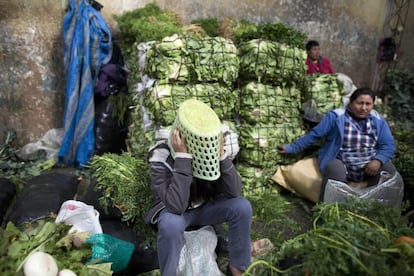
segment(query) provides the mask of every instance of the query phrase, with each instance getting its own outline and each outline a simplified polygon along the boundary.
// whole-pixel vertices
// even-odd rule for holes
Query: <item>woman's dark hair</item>
[[[309,51],[314,47],[317,46],[319,46],[319,42],[315,40],[311,40],[307,42],[306,46],[306,50]]]
[[[366,87],[362,87],[355,90],[350,97],[350,102],[352,102],[358,98],[358,97],[362,95],[366,95],[370,96],[373,100],[374,103],[375,101],[376,96],[375,94],[371,89]]]

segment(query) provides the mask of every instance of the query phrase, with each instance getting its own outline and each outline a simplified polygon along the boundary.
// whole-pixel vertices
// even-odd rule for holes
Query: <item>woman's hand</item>
[[[377,175],[382,165],[380,161],[375,159],[372,159],[365,167],[365,173],[370,176],[372,176]]]
[[[171,142],[173,148],[175,152],[178,152],[187,153],[187,150],[185,141],[185,137],[181,137],[181,136],[178,129],[177,128],[173,130],[173,132]]]
[[[278,145],[277,148],[278,152],[281,153],[286,153],[285,146],[285,144],[280,144],[282,145]]]

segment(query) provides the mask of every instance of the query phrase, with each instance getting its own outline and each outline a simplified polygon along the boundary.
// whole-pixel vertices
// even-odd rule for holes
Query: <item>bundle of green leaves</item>
[[[287,84],[285,83],[301,85],[306,74],[306,52],[299,48],[269,40],[261,39],[255,39],[241,43],[239,46],[240,70],[239,75],[244,78],[261,82],[270,82],[276,84]]]
[[[310,75],[307,75],[307,88],[303,94],[303,102],[309,101],[313,99],[316,104],[316,108],[321,114],[325,114],[332,109],[337,108],[343,106],[342,98],[344,95],[343,85],[336,74],[314,74]]]
[[[40,220],[25,226],[17,227],[10,221],[5,228],[0,228],[0,264],[2,275],[23,275],[22,268],[27,257],[32,253],[40,251],[50,254],[55,260],[58,266],[59,270],[67,269],[71,270],[80,276],[103,276],[112,274],[111,263],[96,264],[95,262],[88,262],[92,255],[91,244],[83,243],[88,237],[82,238],[82,234],[74,233],[69,234],[68,231],[72,226],[61,223],[57,224],[52,221]],[[73,241],[77,239],[80,243],[76,245]]]
[[[274,86],[257,82],[251,82],[242,87],[241,87],[239,96],[240,100],[239,117],[242,123],[252,124],[252,125],[260,123],[265,124],[279,124],[287,123],[300,125],[300,121],[301,91],[294,87],[282,86]]]
[[[57,160],[53,159],[46,159],[46,151],[38,151],[38,154],[31,160],[22,160],[18,157],[17,153],[18,149],[14,147],[14,142],[16,138],[16,130],[9,128],[4,130],[4,143],[0,144],[0,177],[6,177],[15,184],[18,190],[22,189],[27,179],[34,176],[37,176],[50,169],[56,164]]]
[[[121,34],[120,39],[121,45],[123,49],[131,49],[131,46],[137,43],[160,40],[175,33],[181,33],[182,27],[177,15],[170,11],[166,10],[161,10],[159,6],[155,3],[150,3],[141,8],[139,8],[125,13],[119,16],[115,16]]]
[[[230,26],[233,38],[236,44],[239,45],[245,42],[255,39],[260,39],[273,41],[284,44],[301,49],[304,49],[304,42],[307,38],[307,35],[296,29],[281,22],[260,22],[259,24],[255,24],[249,21],[244,19],[240,20],[233,19]]]
[[[159,83],[163,84],[170,83],[194,83],[219,82],[230,87],[238,77],[239,65],[239,61],[236,48],[232,41],[221,37],[203,37],[179,36],[175,34],[171,36],[164,37],[161,41],[153,43],[147,52],[146,61],[144,72],[153,78],[157,79]]]
[[[191,84],[181,85],[177,84],[155,85],[147,91],[144,101],[144,105],[151,119],[155,125],[169,126],[169,125],[173,124],[179,105],[185,100],[191,98],[197,99],[209,105],[216,113],[221,120],[231,119],[236,107],[235,105],[237,102],[233,100],[237,96],[235,91],[219,83],[199,83],[197,84]]]
[[[291,142],[299,137],[303,135],[303,131],[302,124],[294,124],[286,123],[281,125],[267,124],[260,124],[252,125],[244,124],[240,126],[240,132],[239,141],[241,148],[239,155],[239,159],[254,166],[262,168],[274,169],[276,172],[277,165],[284,164],[291,164],[300,159],[301,154],[285,155],[278,153],[277,148],[278,145]]]
[[[96,187],[104,192],[103,196],[99,200],[103,208],[114,207],[118,208],[122,214],[122,219],[127,222],[132,223],[136,232],[145,237],[150,238],[154,236],[153,230],[143,222],[142,218],[146,212],[150,207],[152,203],[152,195],[150,189],[149,165],[146,161],[132,156],[130,152],[125,152],[119,155],[118,154],[106,153],[100,156],[95,155],[92,160],[90,169],[92,176],[96,178]]]
[[[254,275],[268,275],[282,272],[287,275],[302,275],[306,274],[315,275],[411,275],[414,268],[414,245],[398,242],[399,237],[414,237],[414,230],[408,227],[400,217],[401,210],[386,206],[378,201],[355,198],[351,198],[346,203],[321,203],[314,207],[314,225],[313,229],[292,239],[285,241],[278,252],[267,256],[265,260],[252,265],[252,267],[259,265],[262,272]],[[291,262],[281,270],[280,264]]]

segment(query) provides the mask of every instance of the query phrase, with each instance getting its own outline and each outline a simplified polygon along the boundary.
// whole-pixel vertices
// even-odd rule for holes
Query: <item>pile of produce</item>
[[[194,83],[203,82],[207,83],[214,82],[220,82],[231,86],[238,76],[239,66],[239,62],[237,54],[237,49],[231,41],[221,37],[202,37],[180,36],[176,35],[163,38],[162,40],[151,45],[147,52],[146,64],[144,73],[157,80],[159,84],[170,83]]]
[[[222,85],[215,83],[208,84],[206,83],[201,83],[197,84],[193,84],[179,85],[173,84],[159,85],[157,84],[149,90],[144,100],[144,104],[149,115],[153,122],[157,125],[166,126],[171,125],[174,121],[177,109],[181,102],[189,98],[195,98],[203,102],[208,103],[210,107],[214,110],[221,119],[232,119],[236,107],[235,98],[237,95],[234,90]]]
[[[23,275],[30,276],[41,275],[48,276],[64,275],[73,276],[71,275],[88,276],[92,275],[99,276],[112,275],[111,263],[106,263],[98,264],[94,261],[88,261],[92,255],[92,251],[91,244],[85,242],[89,236],[87,233],[67,233],[72,226],[61,223],[57,224],[50,221],[40,220],[23,228],[19,228],[9,222],[6,227],[0,229],[1,240],[0,241],[0,264],[2,275]]]
[[[306,73],[306,52],[302,49],[272,41],[258,39],[254,39],[243,43],[239,46],[240,66],[240,70],[239,74],[241,78],[246,79],[256,80],[260,82],[279,84],[302,84]]]
[[[384,205],[378,201],[353,198],[344,203],[322,203],[315,206],[313,216],[313,229],[292,239],[285,241],[279,249],[262,260],[252,264],[249,271],[256,267],[256,275],[267,275],[271,273],[282,272],[287,275],[404,275],[412,275],[414,264],[414,231],[405,224],[400,215],[400,210]]]
[[[142,89],[136,94],[134,106],[131,117],[130,134],[129,145],[135,156],[143,156],[150,146],[154,144],[156,139],[156,131],[160,128],[169,127],[174,121],[177,109],[184,100],[191,98],[195,98],[209,105],[218,115],[221,120],[233,120],[233,116],[236,109],[237,95],[232,86],[237,79],[239,70],[239,61],[235,45],[229,40],[218,37],[199,37],[186,35],[180,36],[175,34],[158,41],[140,44],[141,48],[146,50],[139,53],[139,60],[144,61],[140,74],[145,77],[139,85]]]
[[[241,150],[239,154],[239,160],[245,165],[254,166],[253,171],[261,171],[265,170],[273,174],[278,165],[294,162],[298,157],[294,155],[280,155],[277,151],[277,145],[290,142],[303,134],[302,123],[299,111],[301,92],[295,87],[281,87],[255,82],[250,82],[240,90],[240,105],[239,116],[241,123],[239,129]]]
[[[277,145],[291,142],[304,134],[303,124],[300,113],[302,92],[301,88],[304,83],[306,72],[306,53],[302,49],[272,41],[260,39],[254,39],[240,44],[239,48],[240,68],[239,75],[240,79],[239,96],[240,105],[237,114],[240,124],[238,129],[240,134],[239,141],[241,147],[238,166],[243,172],[243,181],[254,186],[244,185],[244,190],[257,189],[259,185],[264,188],[269,186],[269,180],[276,171],[279,165],[292,163],[298,160],[301,155],[280,155],[277,151]],[[247,172],[255,172],[251,175],[246,175]]]
[[[90,168],[92,176],[96,178],[96,188],[103,191],[103,195],[99,200],[101,205],[105,210],[110,207],[114,207],[120,210],[122,215],[122,220],[132,224],[136,232],[142,234],[149,239],[154,236],[154,231],[149,226],[142,223],[142,218],[152,203],[152,195],[150,189],[149,165],[146,161],[132,156],[130,152],[125,152],[119,155],[117,154],[106,153],[100,156],[94,155]],[[150,239],[148,242],[152,242]]]
[[[5,177],[15,184],[18,190],[20,190],[24,184],[24,180],[33,176],[37,176],[50,169],[55,165],[57,161],[53,159],[47,159],[46,152],[44,151],[40,151],[30,160],[23,160],[19,158],[18,154],[18,150],[14,146],[14,142],[16,138],[16,131],[13,129],[4,129],[4,142],[0,144],[0,177]]]
[[[307,75],[307,84],[303,94],[303,102],[313,101],[315,104],[316,111],[323,115],[327,113],[329,110],[341,107],[344,105],[342,100],[344,95],[343,84],[338,78],[337,74],[313,74],[311,75]]]

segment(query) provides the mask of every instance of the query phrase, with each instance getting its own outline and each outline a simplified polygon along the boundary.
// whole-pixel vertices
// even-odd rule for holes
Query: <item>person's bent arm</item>
[[[280,145],[279,152],[284,153],[298,153],[302,151],[311,145],[317,142],[326,136],[327,134],[332,128],[335,124],[335,121],[338,115],[334,111],[330,111],[321,121],[320,123],[313,128],[304,136],[289,144]]]

